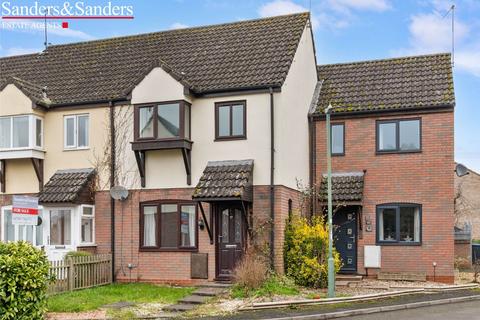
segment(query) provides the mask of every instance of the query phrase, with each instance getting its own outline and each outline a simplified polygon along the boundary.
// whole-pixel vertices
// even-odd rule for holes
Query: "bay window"
[[[377,242],[381,244],[421,244],[421,205],[415,204],[386,204],[377,206]]]
[[[20,115],[18,116],[14,116],[0,117],[0,149],[5,150],[43,148],[43,119],[35,115]]]
[[[135,140],[168,140],[183,139],[190,140],[191,123],[190,114],[190,104],[185,101],[175,101],[173,102],[166,102],[143,105],[139,105],[135,107]]]
[[[160,202],[150,202],[141,204],[140,223],[140,248],[146,251],[163,251],[194,251],[197,247],[197,218],[196,205],[190,202],[176,201],[162,201]]]
[[[30,243],[35,246],[43,246],[43,225],[41,224],[37,226],[29,225],[16,225],[12,224],[12,210],[10,206],[2,208],[2,223],[1,232],[2,236],[1,240],[6,242],[17,241],[26,241]],[[43,211],[40,207],[39,210],[39,221],[42,221]]]

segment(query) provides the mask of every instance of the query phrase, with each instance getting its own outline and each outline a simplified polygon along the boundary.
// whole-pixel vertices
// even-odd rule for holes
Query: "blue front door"
[[[336,250],[338,251],[341,257],[343,265],[340,272],[349,273],[353,273],[357,271],[357,207],[347,207],[339,210],[333,215],[334,235],[334,242]]]

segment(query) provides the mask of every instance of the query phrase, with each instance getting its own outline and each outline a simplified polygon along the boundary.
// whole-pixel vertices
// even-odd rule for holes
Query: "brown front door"
[[[219,204],[217,212],[217,233],[217,266],[216,274],[218,279],[227,280],[231,279],[235,265],[242,257],[244,252],[245,238],[245,233],[246,229],[244,225],[244,220],[241,205],[233,204]]]

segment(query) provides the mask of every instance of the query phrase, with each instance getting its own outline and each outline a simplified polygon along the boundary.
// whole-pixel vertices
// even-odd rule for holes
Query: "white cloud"
[[[288,0],[274,0],[263,5],[259,8],[258,12],[261,17],[268,17],[305,12],[309,11],[308,9],[292,1]],[[316,29],[319,24],[318,18],[312,13],[311,16],[312,28]]]
[[[451,20],[447,17],[443,18],[442,14],[435,12],[427,14],[419,14],[411,16],[409,28],[410,37],[409,40],[409,46],[392,51],[392,54],[396,56],[401,55],[409,55],[424,54],[444,52],[451,52],[452,47]],[[455,65],[460,69],[480,77],[480,39],[474,35],[479,33],[472,26],[474,25],[468,25],[464,22],[456,19],[455,24]]]
[[[385,11],[391,9],[391,6],[389,2],[385,0],[329,0],[328,2],[333,8],[338,10],[343,11],[351,9],[355,10],[372,11],[376,11],[380,12]]]
[[[21,55],[39,52],[43,50],[42,49],[36,48],[30,48],[16,47],[12,47],[5,50],[5,56],[10,56]]]
[[[185,24],[183,24],[179,22],[176,22],[172,24],[169,27],[169,29],[181,29],[188,28],[189,26]]]

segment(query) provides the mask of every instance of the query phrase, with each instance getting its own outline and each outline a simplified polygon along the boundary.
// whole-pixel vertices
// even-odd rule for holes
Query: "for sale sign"
[[[37,225],[38,221],[38,197],[20,196],[14,195],[12,201],[12,225]]]

